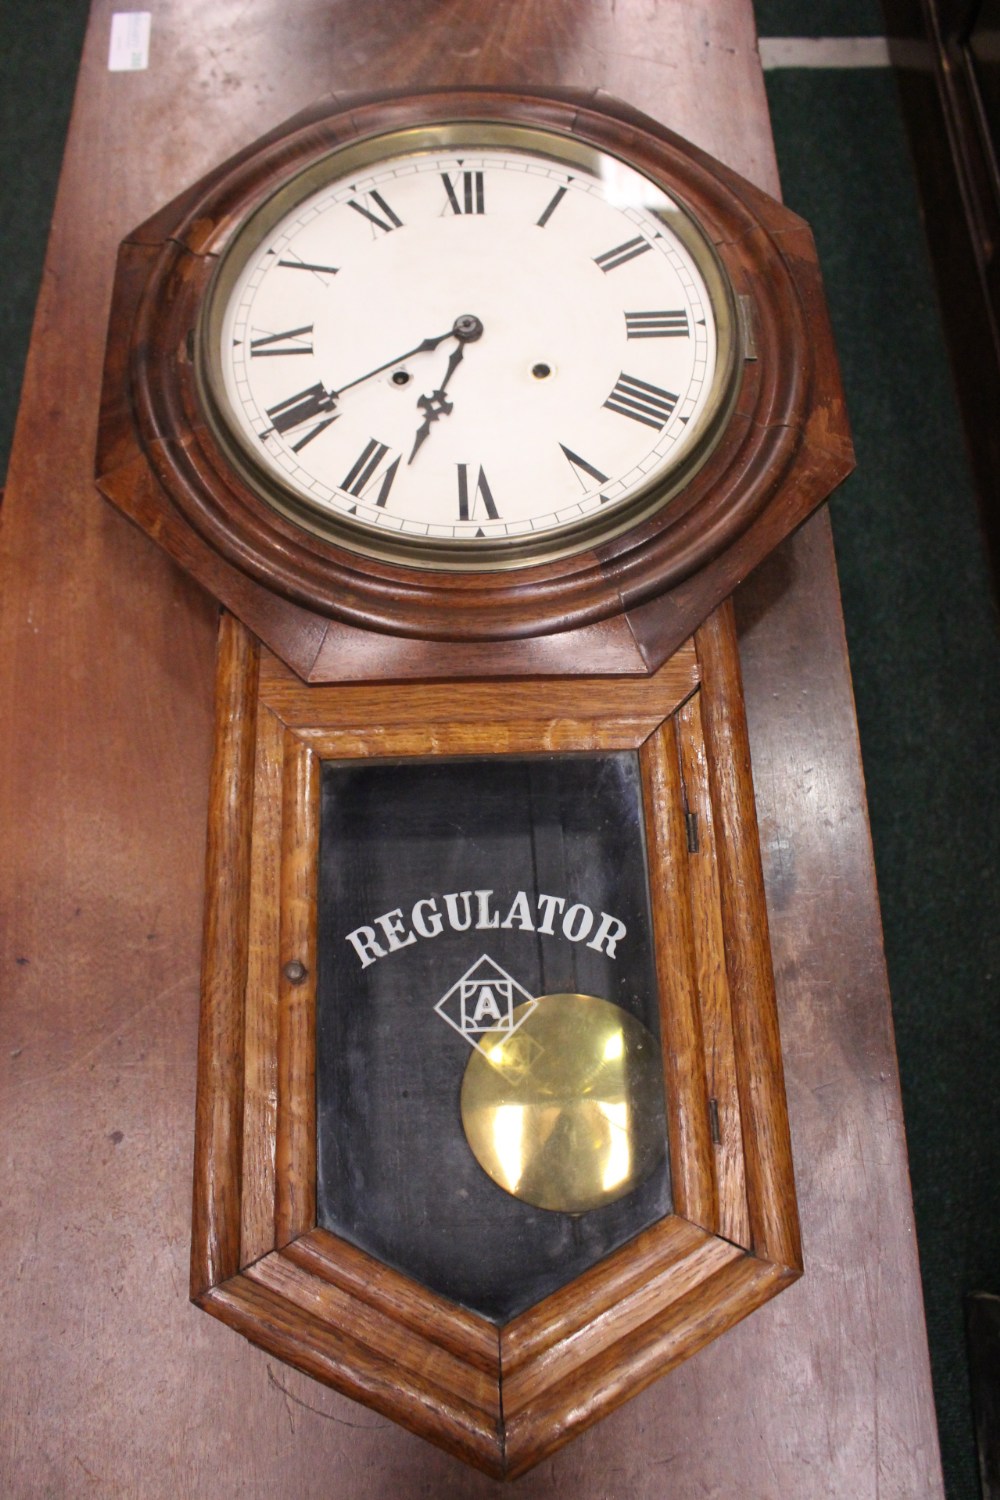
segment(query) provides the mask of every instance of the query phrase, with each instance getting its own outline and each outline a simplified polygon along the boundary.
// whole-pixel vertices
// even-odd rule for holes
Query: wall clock
[[[139,228],[122,246],[109,338],[98,461],[99,486],[224,604],[208,868],[192,1281],[194,1299],[266,1348],[494,1474],[516,1476],[795,1278],[800,1258],[749,763],[729,592],[850,470],[850,446],[811,238],[802,222],[723,167],[621,104],[593,96],[462,91],[325,102],[218,169]]]
[[[197,355],[202,399],[221,445],[252,488],[290,519],[353,550],[419,567],[470,571],[527,564],[608,540],[664,506],[711,451],[730,413],[737,375],[736,302],[710,242],[674,199],[615,155],[540,127],[470,121],[392,131],[331,153],[273,194],[226,248],[202,317]]]
[[[384,676],[390,635],[393,675],[648,670],[660,664],[754,564],[828,494],[852,462],[812,237],[796,216],[693,148],[614,101],[468,91],[319,106],[220,169],[135,231],[121,249],[98,462],[100,487],[307,679]]]

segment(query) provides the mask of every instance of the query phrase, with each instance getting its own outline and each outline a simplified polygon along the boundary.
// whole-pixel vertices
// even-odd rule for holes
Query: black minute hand
[[[413,348],[389,360],[331,392],[331,396],[335,399],[351,388],[394,366],[402,363],[416,354],[432,351],[448,338],[454,336],[454,328],[438,336],[427,338]]]

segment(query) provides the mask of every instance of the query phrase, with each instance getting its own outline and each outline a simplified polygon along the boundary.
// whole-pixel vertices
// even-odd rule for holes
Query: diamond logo
[[[474,1047],[486,1055],[478,1040],[487,1033],[500,1031],[512,1035],[536,1007],[537,1001],[510,975],[485,953],[455,982],[436,1004],[435,1011]],[[523,1015],[514,1020],[514,1010],[527,1001]]]

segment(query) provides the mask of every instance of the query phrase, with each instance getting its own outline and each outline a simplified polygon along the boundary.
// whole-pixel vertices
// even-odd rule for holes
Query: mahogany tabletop
[[[187,1303],[199,959],[217,607],[95,491],[92,474],[100,383],[116,247],[128,231],[215,164],[318,97],[366,89],[457,83],[599,87],[648,112],[771,192],[779,189],[749,0],[546,0],[342,0],[279,6],[272,0],[158,0],[146,70],[107,69],[112,0],[94,0],[42,286],[2,515],[0,811],[3,900],[0,1112],[8,1162],[3,1200],[4,1313],[2,1489],[10,1495],[485,1496],[496,1483],[255,1349]],[[521,1495],[591,1497],[931,1497],[942,1493],[899,1090],[861,765],[828,519],[822,512],[740,587],[737,604],[806,1271],[794,1286],[517,1483]]]

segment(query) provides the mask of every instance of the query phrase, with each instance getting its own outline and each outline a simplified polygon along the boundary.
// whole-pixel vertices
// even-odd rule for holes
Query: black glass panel
[[[499,1188],[475,1161],[461,1126],[460,1090],[472,1043],[498,1003],[574,991],[621,1005],[658,1036],[658,1006],[653,961],[638,761],[632,753],[531,758],[387,763],[327,763],[323,769],[320,860],[317,1048],[318,1222],[447,1296],[501,1323],[572,1278],[670,1210],[667,1160],[625,1197],[578,1215],[535,1208]],[[476,980],[500,972],[487,1012],[477,1018]]]

